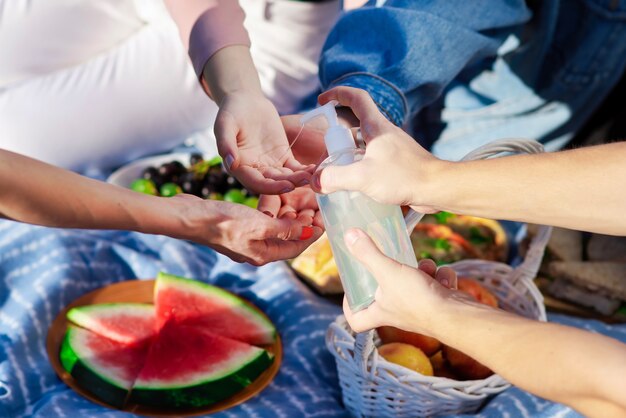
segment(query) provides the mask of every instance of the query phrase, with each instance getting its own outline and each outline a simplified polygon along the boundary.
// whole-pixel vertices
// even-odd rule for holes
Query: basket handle
[[[472,151],[462,158],[461,161],[467,161],[487,159],[504,153],[511,154],[535,154],[545,152],[542,144],[536,141],[527,139],[505,139],[488,143]],[[545,248],[549,240],[552,228],[548,226],[540,226],[538,233],[532,240],[524,260],[514,271],[511,279],[513,283],[522,280],[533,280],[539,269]],[[357,334],[355,340],[355,359],[359,360],[363,373],[367,371],[368,360],[375,350],[373,339],[374,330],[363,333]],[[407,228],[410,234],[424,215],[411,209],[404,218]],[[540,300],[544,299],[539,294]]]

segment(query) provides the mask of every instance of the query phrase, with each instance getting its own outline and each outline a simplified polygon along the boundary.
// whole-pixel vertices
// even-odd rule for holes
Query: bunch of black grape
[[[179,161],[171,161],[156,167],[151,166],[144,169],[140,178],[132,182],[131,189],[139,192],[166,197],[170,197],[180,193],[191,194],[205,199],[220,200],[244,204],[251,207],[256,208],[258,203],[258,196],[249,192],[233,177],[224,170],[220,156],[205,161],[201,154],[190,154],[189,167],[187,167]]]

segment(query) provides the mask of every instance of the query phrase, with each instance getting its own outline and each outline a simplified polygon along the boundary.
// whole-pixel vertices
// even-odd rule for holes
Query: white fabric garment
[[[0,0],[0,147],[27,155],[70,169],[84,171],[94,168],[114,167],[141,156],[168,150],[190,137],[195,138],[203,149],[214,149],[212,129],[217,107],[202,91],[181,43],[177,29],[160,0]],[[300,101],[317,87],[317,62],[322,45],[339,12],[338,1],[315,8],[312,4],[287,1],[246,0],[241,3],[248,15],[246,22],[253,43],[252,52],[265,92],[281,112],[292,112]]]

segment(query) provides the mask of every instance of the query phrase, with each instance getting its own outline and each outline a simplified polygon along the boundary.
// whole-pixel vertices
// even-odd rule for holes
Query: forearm
[[[488,307],[467,302],[454,301],[438,309],[434,335],[444,343],[464,352],[489,367],[508,381],[523,389],[545,398],[569,405],[587,416],[617,417],[626,415],[626,398],[622,380],[626,374],[626,346],[608,337],[564,326],[530,320]]]
[[[209,59],[204,68],[203,75],[203,79],[210,94],[218,105],[227,94],[242,93],[256,95],[263,95],[261,88],[259,77],[251,57],[249,47],[242,45],[233,45],[222,49],[217,52]]]
[[[486,217],[536,223],[617,235],[626,235],[626,220],[623,215],[626,204],[626,194],[622,193],[626,186],[626,143],[611,144],[568,151],[525,156],[514,156],[488,160],[458,163],[446,163],[431,183],[432,202],[422,202],[426,204],[433,204],[437,209]]]
[[[145,195],[87,178],[11,152],[0,150],[0,213],[5,217],[22,222],[55,227],[97,229],[122,229],[142,232],[167,234],[175,231],[182,222],[179,211],[174,210],[163,198]]]

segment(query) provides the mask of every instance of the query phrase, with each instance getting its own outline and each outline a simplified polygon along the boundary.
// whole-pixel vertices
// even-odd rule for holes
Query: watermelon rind
[[[130,401],[149,406],[174,408],[179,407],[188,407],[193,408],[207,406],[228,398],[248,386],[272,364],[273,359],[267,351],[260,349],[258,355],[238,369],[225,371],[221,376],[214,376],[210,379],[198,382],[188,386],[175,386],[167,387],[163,386],[143,387],[136,385],[131,392]]]
[[[70,325],[68,329],[60,349],[60,360],[63,367],[79,384],[83,388],[87,390],[104,402],[116,407],[120,408],[124,405],[130,389],[126,388],[124,384],[99,373],[88,361],[84,360],[80,352],[79,348],[75,346],[74,339],[77,333],[80,329]]]
[[[268,318],[253,308],[242,299],[222,289],[200,281],[186,278],[162,272],[157,275],[157,280],[154,289],[155,301],[157,300],[157,296],[160,289],[168,286],[181,287],[193,292],[203,295],[209,294],[219,299],[234,308],[243,312],[250,317],[254,319],[255,324],[262,330],[264,335],[263,341],[259,341],[260,344],[270,344],[274,342],[276,337],[276,330],[274,326]],[[235,337],[228,336],[230,339]]]
[[[111,316],[116,314],[142,317],[151,321],[155,322],[155,308],[153,304],[137,303],[105,303],[85,306],[75,307],[69,310],[66,316],[73,323],[98,334],[116,341],[127,343],[136,343],[153,336],[156,330],[154,329],[142,335],[135,331],[131,332],[122,333],[118,331],[109,329],[98,323],[98,319],[102,318],[106,320],[107,316]]]

